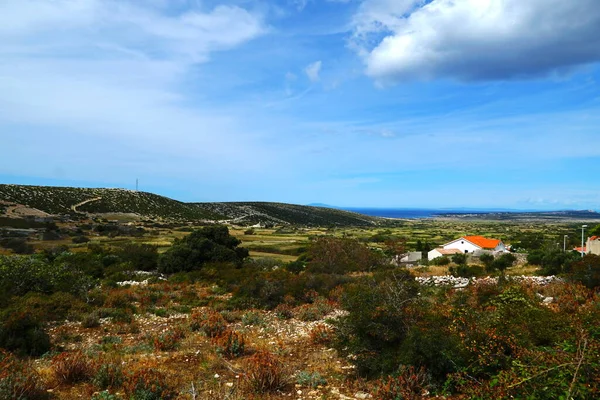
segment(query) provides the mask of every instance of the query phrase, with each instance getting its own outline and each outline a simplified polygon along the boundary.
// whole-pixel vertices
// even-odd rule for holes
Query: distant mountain
[[[120,189],[84,188],[15,185],[0,184],[0,199],[7,203],[19,204],[41,212],[55,215],[77,213],[97,214],[116,213],[133,213],[144,217],[191,221],[199,220],[228,222],[247,225],[261,224],[289,224],[319,226],[369,226],[376,223],[376,218],[342,210],[320,207],[296,205],[281,203],[255,202],[197,203],[185,203],[151,193]],[[9,209],[4,204],[0,211]]]
[[[311,203],[306,206],[317,207],[327,208],[334,209],[343,210],[346,208],[331,205],[322,203]]]

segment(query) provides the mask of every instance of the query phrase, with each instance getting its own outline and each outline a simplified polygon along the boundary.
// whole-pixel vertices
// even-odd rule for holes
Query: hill
[[[374,225],[377,219],[375,218],[352,212],[329,208],[268,202],[226,202],[224,203],[193,203],[198,207],[217,214],[227,215],[230,221],[236,223],[250,225],[261,223],[282,224],[295,224],[317,226],[367,226]]]
[[[75,213],[74,212],[99,214],[108,213],[133,213],[148,217],[190,220],[205,219],[219,219],[225,217],[221,215],[216,215],[204,209],[151,193],[119,189],[89,188],[59,187],[12,185],[6,185],[0,184],[0,199],[8,202],[12,202],[27,206],[54,215]]]
[[[377,219],[359,214],[335,209],[279,203],[257,202],[205,203],[185,203],[151,193],[120,189],[83,188],[14,185],[0,184],[0,200],[5,202],[4,211],[9,207],[5,204],[12,203],[39,213],[46,213],[54,215],[77,213],[104,214],[109,213],[133,213],[145,217],[193,221],[204,220],[228,222],[246,225],[261,224],[289,224],[319,226],[369,226],[374,224]]]

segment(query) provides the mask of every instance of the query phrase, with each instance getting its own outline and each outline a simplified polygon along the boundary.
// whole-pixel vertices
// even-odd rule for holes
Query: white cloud
[[[364,58],[368,75],[383,83],[414,79],[452,78],[462,80],[492,80],[529,78],[569,69],[579,65],[600,61],[600,3],[596,0],[580,0],[574,1],[552,0],[435,0],[428,2],[422,0],[365,0],[354,17],[354,32],[352,45]]]
[[[322,61],[317,61],[308,65],[304,70],[306,74],[311,82],[317,82],[320,78],[320,73],[322,65]]]
[[[93,52],[96,56],[99,49],[120,49],[158,59],[178,57],[191,62],[205,61],[211,52],[229,49],[263,34],[266,30],[261,17],[237,6],[220,5],[209,11],[192,9],[179,14],[160,13],[155,7],[143,7],[132,1],[100,0],[56,0],[52,1],[38,0],[25,0],[0,3],[0,39],[11,45],[8,49],[16,52],[21,45],[20,53],[30,53],[35,50],[53,54],[60,48],[60,52]]]
[[[176,160],[169,165],[175,175],[201,173],[208,178],[215,170],[226,171],[235,169],[235,164],[225,165],[223,159],[235,159],[260,169],[260,161],[249,162],[253,156],[263,152],[260,141],[244,119],[243,112],[203,100],[211,94],[205,93],[189,72],[197,73],[196,63],[209,61],[211,53],[232,49],[266,32],[261,16],[240,7],[223,5],[210,9],[189,8],[179,13],[156,0],[151,3],[125,0],[21,0],[0,2],[0,132],[11,132],[12,141],[3,140],[8,154],[0,160],[0,173],[14,169],[32,176],[45,176],[49,170],[43,163],[55,162],[81,179],[92,174],[102,175],[119,163],[118,159],[130,160],[132,148],[151,155],[150,160]],[[168,168],[157,161],[149,161],[145,167],[153,171]],[[199,93],[185,89],[192,82]],[[47,154],[51,145],[53,154]]]

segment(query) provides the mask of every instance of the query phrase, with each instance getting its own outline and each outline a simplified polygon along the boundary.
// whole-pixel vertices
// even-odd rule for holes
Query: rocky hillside
[[[205,219],[217,219],[224,218],[224,216],[214,214],[207,210],[151,193],[134,191],[122,189],[108,189],[61,187],[10,185],[0,185],[0,200],[21,204],[50,214],[89,213],[99,214],[106,213],[133,213],[148,217],[190,220]]]
[[[377,218],[340,210],[328,208],[277,203],[256,202],[206,203],[185,203],[151,193],[120,189],[106,189],[12,185],[0,184],[0,201],[17,204],[44,213],[53,214],[86,213],[93,214],[116,213],[132,213],[151,218],[160,218],[192,221],[205,220],[227,222],[245,225],[264,224],[287,225],[287,224],[317,226],[368,226],[376,224]]]
[[[231,222],[247,225],[260,224],[296,224],[314,226],[373,226],[378,219],[356,213],[329,208],[278,203],[260,202],[228,202],[226,203],[195,203],[196,206],[216,214],[226,215]]]

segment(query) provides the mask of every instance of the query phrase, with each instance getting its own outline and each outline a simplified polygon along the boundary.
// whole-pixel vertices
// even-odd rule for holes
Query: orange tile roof
[[[600,239],[600,236],[593,236],[589,239],[592,241],[599,239]]]
[[[580,252],[584,251],[582,252],[586,252],[587,250],[585,245],[582,249],[582,247],[576,247],[575,246],[574,251]]]
[[[495,249],[501,241],[497,239],[491,239],[480,236],[465,236],[464,239],[482,248],[483,249]]]

